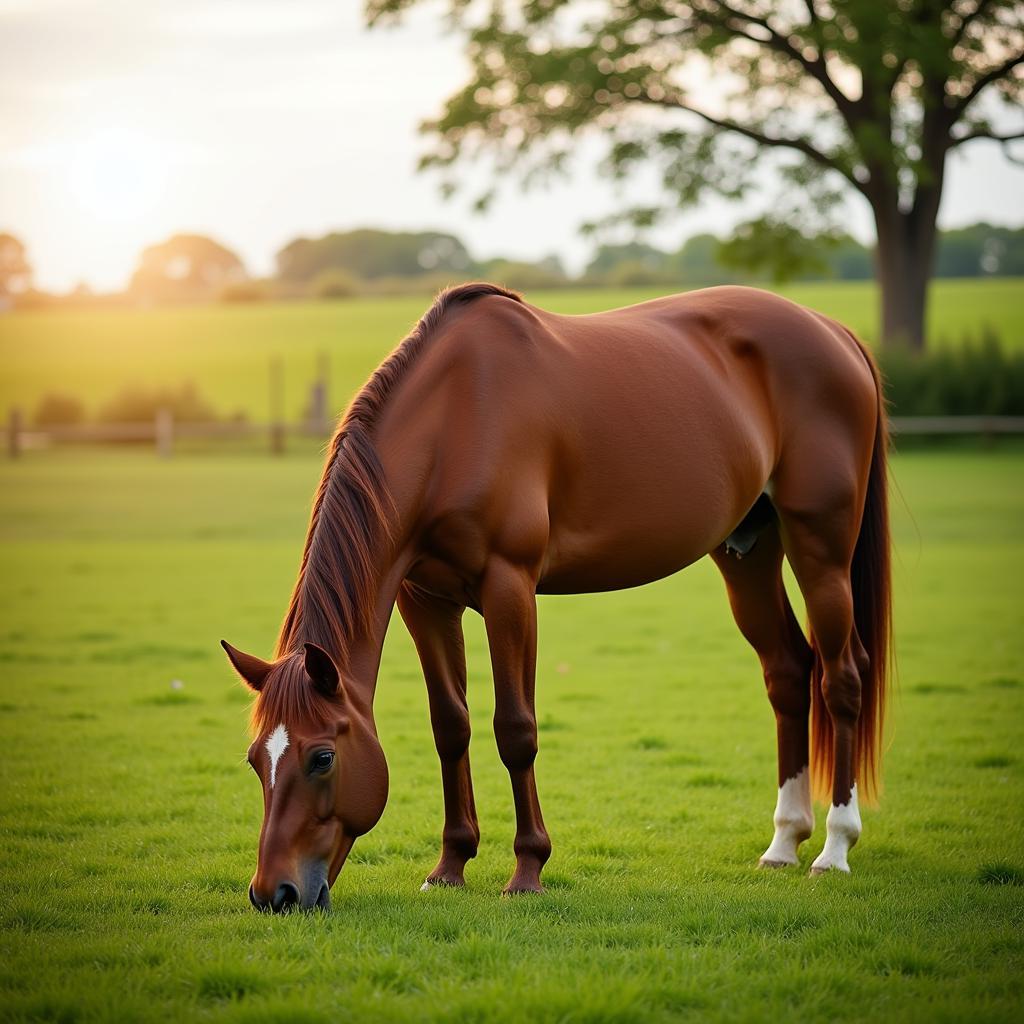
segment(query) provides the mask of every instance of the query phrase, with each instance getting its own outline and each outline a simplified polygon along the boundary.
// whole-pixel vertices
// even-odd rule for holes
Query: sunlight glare
[[[105,221],[133,221],[152,211],[164,191],[166,162],[162,159],[158,147],[150,140],[133,133],[110,131],[89,138],[77,147],[69,169],[73,194],[83,210]]]

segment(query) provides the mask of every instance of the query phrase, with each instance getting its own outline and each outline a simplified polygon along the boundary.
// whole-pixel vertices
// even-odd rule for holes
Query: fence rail
[[[60,444],[152,444],[159,456],[167,458],[172,455],[176,441],[189,439],[219,441],[265,438],[272,453],[284,454],[287,436],[326,437],[330,429],[326,425],[271,423],[253,423],[246,421],[187,422],[175,421],[170,411],[162,410],[151,420],[133,422],[27,427],[19,411],[15,410],[9,416],[6,433],[8,454],[14,458],[25,452],[44,449]]]
[[[1000,435],[1024,435],[1024,417],[1016,416],[1003,416],[965,415],[954,416],[891,417],[890,424],[892,433],[899,435],[942,436],[969,435],[989,436]]]
[[[329,427],[323,424],[252,423],[245,421],[207,422],[176,422],[169,411],[163,410],[150,421],[31,428],[26,426],[19,410],[10,413],[7,427],[8,455],[16,458],[24,452],[42,449],[61,444],[96,444],[151,443],[160,457],[171,458],[176,440],[242,440],[264,437],[272,454],[284,454],[289,436],[327,438]],[[977,436],[991,438],[1001,436],[1024,435],[1024,416],[937,416],[933,417],[894,417],[889,421],[892,433],[898,436]]]

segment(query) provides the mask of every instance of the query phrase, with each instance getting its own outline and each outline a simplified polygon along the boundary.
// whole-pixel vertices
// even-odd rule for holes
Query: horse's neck
[[[346,651],[340,652],[325,647],[341,668],[347,696],[359,711],[372,721],[374,701],[384,641],[397,594],[405,575],[405,566],[397,563],[385,568],[381,575],[377,602],[369,628],[360,628],[348,641]]]

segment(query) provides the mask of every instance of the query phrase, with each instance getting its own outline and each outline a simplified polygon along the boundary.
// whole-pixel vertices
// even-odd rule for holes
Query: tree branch
[[[1024,51],[1008,59],[1002,64],[990,69],[976,80],[966,95],[953,107],[954,117],[959,118],[974,99],[989,85],[1005,77],[1016,67],[1024,62]]]
[[[640,97],[639,102],[693,114],[714,127],[738,134],[762,146],[773,148],[786,148],[800,152],[819,165],[842,175],[858,191],[866,195],[864,185],[858,181],[851,171],[843,166],[834,158],[830,157],[805,139],[797,138],[773,136],[731,120],[713,116],[677,98],[656,99],[645,95]]]
[[[760,17],[737,9],[722,0],[710,0],[716,10],[695,11],[698,17],[708,17],[723,27],[759,45],[764,45],[798,63],[808,75],[820,84],[852,131],[858,118],[858,106],[838,86],[829,74],[820,49],[817,57],[809,58],[784,34],[778,31],[766,17]],[[764,40],[745,32],[734,24],[730,25],[730,20],[756,26],[768,34],[768,39]],[[817,13],[813,5],[813,0],[805,0],[811,20],[817,23]]]
[[[953,149],[967,142],[978,139],[986,139],[998,142],[1002,144],[1024,139],[1024,131],[1003,135],[996,133],[984,128],[978,128],[962,136],[951,139],[949,149]]]

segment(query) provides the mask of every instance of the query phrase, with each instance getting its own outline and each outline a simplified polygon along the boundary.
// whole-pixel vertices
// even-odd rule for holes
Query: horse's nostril
[[[260,898],[256,893],[254,887],[251,883],[248,891],[250,902],[254,908],[260,911],[264,911],[268,909],[267,903]]]
[[[288,910],[298,905],[299,901],[299,892],[297,887],[293,884],[289,882],[284,882],[279,885],[273,900],[272,908],[275,913],[280,913]]]
[[[322,884],[315,905],[318,909],[326,911],[330,909],[330,891],[326,882]]]

